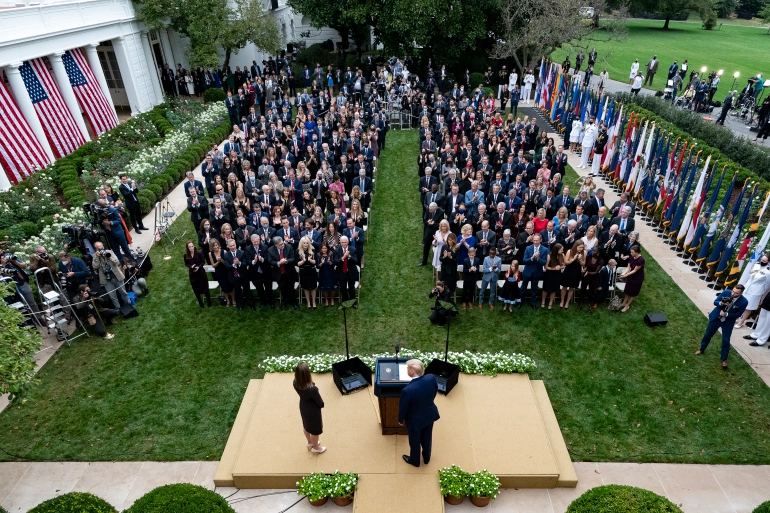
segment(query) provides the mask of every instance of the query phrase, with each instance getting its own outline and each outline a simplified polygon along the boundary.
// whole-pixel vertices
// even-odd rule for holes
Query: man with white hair
[[[433,424],[440,418],[439,413],[434,401],[438,388],[435,377],[431,374],[425,375],[423,363],[416,359],[409,359],[407,363],[407,372],[412,381],[401,391],[399,404],[398,419],[399,424],[407,427],[410,450],[410,454],[402,456],[405,462],[416,467],[420,467],[420,454],[422,448],[423,463],[428,464],[431,457]]]

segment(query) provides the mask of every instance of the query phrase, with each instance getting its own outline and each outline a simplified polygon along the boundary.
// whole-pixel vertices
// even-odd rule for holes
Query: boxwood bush
[[[770,513],[770,500],[765,502],[764,502],[756,507],[753,511],[753,513]]]
[[[116,509],[106,501],[96,496],[89,493],[71,492],[46,501],[32,509],[27,513],[117,513]]]
[[[226,99],[226,93],[221,89],[213,88],[209,88],[204,93],[204,103],[209,103],[223,101]]]
[[[594,488],[586,492],[570,504],[566,513],[682,513],[681,509],[667,499],[648,490],[629,486],[615,485],[607,485]]]
[[[223,497],[216,493],[200,486],[189,484],[173,484],[159,487],[149,492],[139,499],[128,509],[123,513],[235,513]]]
[[[484,84],[484,74],[476,72],[470,74],[470,79],[471,83],[469,84],[470,90],[469,92],[474,90],[480,84]]]

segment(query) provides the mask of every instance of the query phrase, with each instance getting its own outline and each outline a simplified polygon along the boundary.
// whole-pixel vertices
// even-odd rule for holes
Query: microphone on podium
[[[398,355],[400,351],[400,347],[397,343],[397,345],[395,345],[395,348],[396,362],[398,365]]]

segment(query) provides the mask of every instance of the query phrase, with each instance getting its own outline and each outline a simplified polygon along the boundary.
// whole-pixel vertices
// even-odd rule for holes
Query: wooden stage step
[[[540,412],[551,447],[551,451],[557,464],[559,475],[557,483],[557,487],[569,487],[573,488],[577,486],[578,479],[571,460],[568,449],[561,433],[556,416],[549,398],[544,382],[540,380],[531,380],[531,384]]]
[[[249,382],[226,445],[215,474],[214,481],[217,487],[234,487],[233,474],[233,469],[240,453],[242,444],[248,430],[248,426],[250,422],[253,412],[256,407],[262,387],[262,379],[252,379]]]
[[[353,513],[399,513],[408,512],[431,513],[444,513],[444,501],[441,495],[437,475],[432,473],[430,474],[362,474],[359,479],[358,488],[354,496]]]

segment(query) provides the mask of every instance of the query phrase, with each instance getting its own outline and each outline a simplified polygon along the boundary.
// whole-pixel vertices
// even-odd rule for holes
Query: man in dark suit
[[[600,188],[596,190],[594,197],[590,198],[585,205],[584,213],[590,217],[596,216],[598,213],[600,208],[605,207],[604,197],[605,191]],[[605,210],[605,216],[606,214],[606,208]]]
[[[190,196],[187,199],[187,209],[191,214],[191,221],[196,229],[197,230],[200,224],[201,220],[209,218],[208,205],[208,200],[203,196],[198,196],[196,190],[191,187],[188,192]]]
[[[336,278],[341,295],[341,300],[345,301],[356,298],[356,292],[355,283],[359,278],[357,267],[358,262],[355,251],[351,248],[347,235],[340,238],[340,245],[334,249],[334,254],[333,258]],[[357,309],[357,304],[352,307]]]
[[[550,250],[553,244],[561,243],[561,232],[555,229],[555,225],[554,221],[549,221],[546,228],[540,232],[541,240],[543,245]]]
[[[284,310],[287,305],[291,305],[295,310],[299,310],[294,292],[294,285],[297,280],[295,265],[295,253],[293,249],[290,245],[285,243],[281,237],[277,236],[273,238],[273,244],[268,250],[268,261],[272,269],[272,279],[278,284],[281,295],[281,304],[280,309]]]
[[[564,247],[565,253],[572,248],[573,244],[583,236],[577,227],[577,220],[572,219],[567,222],[567,225],[560,228],[561,234],[561,242]]]
[[[496,234],[512,227],[513,215],[505,209],[505,202],[500,202],[492,206],[494,210],[490,216],[490,225],[494,230]]]
[[[742,284],[738,284],[731,290],[724,290],[714,301],[715,307],[709,315],[709,321],[698,351],[694,354],[699,355],[704,353],[709,344],[711,339],[721,327],[722,333],[722,342],[721,355],[722,367],[726,370],[728,366],[727,361],[730,348],[730,341],[735,322],[742,316],[748,304],[747,298],[743,297],[744,287]]]
[[[564,150],[563,145],[559,145],[557,149],[557,153],[553,156],[553,173],[559,173],[563,178],[566,173],[566,169],[568,162],[568,157]]]
[[[480,250],[478,255],[482,260],[489,255],[489,250],[496,247],[497,243],[497,237],[495,232],[489,229],[490,222],[486,220],[481,222],[481,229],[475,235],[477,246]]]
[[[627,206],[621,211],[619,216],[615,217],[611,220],[611,225],[618,225],[619,231],[624,236],[633,231],[635,227],[635,220],[630,217],[631,208]]]
[[[261,243],[268,246],[272,245],[272,240],[275,236],[275,229],[269,226],[269,218],[265,217],[261,217],[259,221],[260,221],[260,226],[255,233],[260,236]]]
[[[275,237],[281,237],[284,242],[289,245],[294,249],[295,253],[298,247],[300,236],[299,238],[299,233],[296,229],[291,227],[289,223],[289,219],[285,216],[283,216],[281,221],[282,227],[275,232]]]
[[[195,188],[199,196],[205,196],[205,190],[202,183],[194,177],[194,173],[191,171],[186,172],[186,180],[184,184],[184,189],[186,197],[189,197],[189,188],[191,187]]]
[[[535,233],[532,237],[532,245],[527,246],[524,252],[524,259],[523,257],[524,268],[522,272],[521,289],[520,287],[522,300],[529,284],[531,287],[531,295],[530,302],[532,309],[536,309],[536,298],[538,286],[538,282],[542,276],[543,272],[543,267],[546,263],[549,251],[545,246],[541,244],[541,236]]]
[[[424,375],[424,367],[420,360],[412,359],[407,361],[407,371],[411,381],[401,392],[399,403],[398,421],[400,425],[407,427],[410,449],[410,455],[402,455],[405,462],[416,467],[420,467],[420,454],[422,448],[423,463],[428,464],[431,457],[433,423],[441,418],[434,402],[438,388],[435,378],[432,374]]]
[[[141,230],[149,230],[143,225],[143,221],[141,215],[140,206],[137,195],[138,191],[135,181],[129,183],[126,175],[121,173],[120,177],[121,183],[119,187],[119,190],[123,197],[125,206],[129,213],[132,224],[135,230],[136,234],[141,234]]]
[[[420,194],[420,202],[425,204],[425,197],[432,189],[432,185],[438,185],[438,178],[432,174],[432,170],[430,167],[426,167],[424,176],[420,178],[418,190]]]
[[[444,219],[444,211],[434,203],[431,203],[423,214],[423,224],[424,228],[423,239],[423,257],[421,263],[417,266],[427,266],[428,255],[434,239],[434,235],[439,228],[440,221]]]
[[[460,205],[464,203],[464,197],[459,191],[459,184],[454,184],[448,192],[448,194],[445,200],[445,205],[444,210],[449,218],[452,219],[457,212]]]
[[[595,293],[589,313],[593,313],[593,311],[597,309],[599,303],[603,303],[606,299],[610,287],[613,283],[616,265],[617,265],[616,260],[611,258],[607,262],[607,264],[600,269]]]
[[[595,226],[597,235],[599,235],[609,229],[611,225],[611,220],[606,217],[606,207],[602,205],[599,209],[597,214],[592,216],[589,221],[590,225]]]
[[[362,168],[359,168],[359,176],[353,180],[352,187],[358,186],[361,192],[361,207],[366,211],[369,207],[371,199],[372,185],[372,179],[366,176],[366,170]]]
[[[248,224],[245,217],[240,217],[236,220],[238,228],[234,230],[233,234],[239,248],[245,250],[250,244],[251,238],[256,232],[256,228]]]
[[[564,186],[563,190],[561,195],[557,196],[555,200],[557,207],[557,212],[561,207],[565,207],[570,213],[573,211],[574,199],[570,195],[570,190],[569,186]]]
[[[636,206],[630,199],[628,193],[622,192],[619,200],[615,202],[610,210],[610,212],[613,217],[618,216],[624,207],[629,207],[630,211],[629,213],[629,217],[633,218],[635,214],[635,210]]]
[[[355,253],[358,264],[362,265],[363,261],[365,237],[365,232],[360,228],[355,225],[355,222],[351,217],[346,220],[346,228],[344,229],[342,234],[347,237],[352,251]]]
[[[269,306],[273,309],[275,308],[272,287],[271,269],[268,263],[268,246],[263,243],[259,235],[255,233],[251,237],[250,242],[245,251],[245,261],[247,261],[249,266],[249,278],[257,292],[260,302],[262,306]]]
[[[237,247],[235,239],[230,239],[227,244],[227,249],[222,256],[225,265],[228,271],[228,280],[233,286],[239,311],[243,309],[245,304],[248,304],[251,309],[255,310],[250,290],[249,280],[248,263],[245,252]]]
[[[201,166],[201,173],[204,178],[207,191],[208,189],[209,191],[214,180],[214,176],[219,174],[219,168],[213,160],[212,155],[208,154],[205,159]]]
[[[623,236],[618,231],[617,225],[611,225],[608,230],[602,231],[597,240],[597,245],[601,258],[606,262],[617,257],[617,253],[621,248],[623,241]]]
[[[322,233],[318,230],[314,230],[314,224],[310,219],[305,222],[305,230],[301,234],[301,238],[306,236],[310,238],[312,246],[316,252],[320,252],[320,247],[322,243]]]

